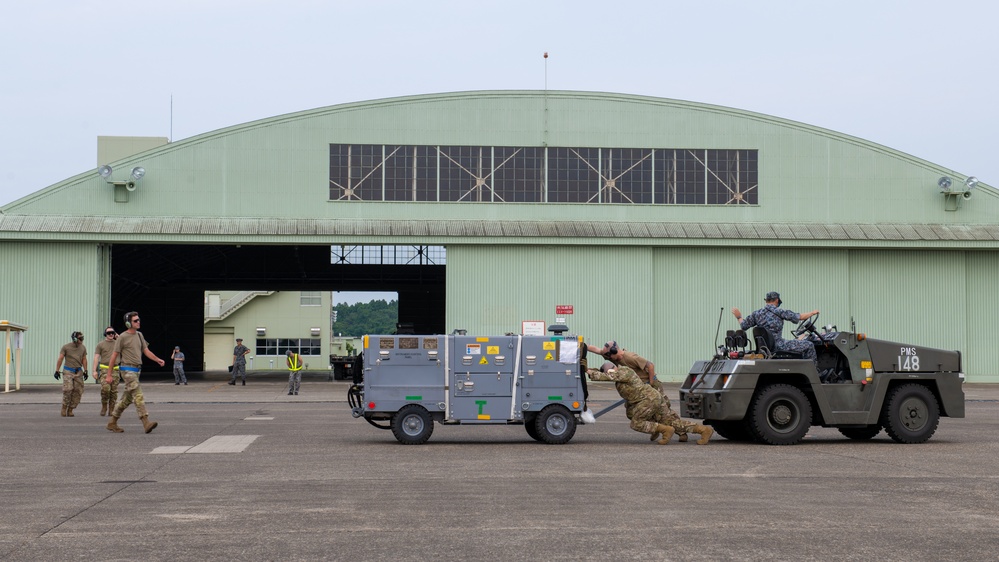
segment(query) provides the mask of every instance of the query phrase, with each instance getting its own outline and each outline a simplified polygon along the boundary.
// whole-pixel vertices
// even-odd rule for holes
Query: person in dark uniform
[[[742,329],[746,330],[754,326],[762,327],[772,334],[775,344],[776,350],[802,353],[803,357],[816,361],[817,357],[814,345],[810,342],[805,340],[783,340],[783,321],[798,323],[820,313],[816,310],[799,314],[787,309],[780,308],[782,301],[778,292],[772,291],[765,294],[765,306],[744,317],[738,308],[733,307],[732,312]]]
[[[182,383],[188,385],[184,368],[185,354],[180,350],[179,346],[175,346],[170,358],[173,360],[173,373],[175,380],[175,384],[178,385]]]
[[[233,353],[232,375],[228,385],[235,385],[236,377],[240,376],[242,381],[242,385],[246,385],[246,371],[245,373],[246,361],[245,356],[250,353],[250,349],[243,345],[243,338],[237,338]]]

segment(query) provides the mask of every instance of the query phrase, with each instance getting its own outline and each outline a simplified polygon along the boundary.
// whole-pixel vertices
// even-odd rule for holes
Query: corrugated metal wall
[[[6,242],[0,245],[0,262],[3,273],[0,277],[0,318],[28,326],[22,358],[22,384],[53,383],[52,377],[60,348],[70,341],[71,332],[84,331],[88,355],[88,361],[92,360],[92,350],[100,340],[99,333],[106,326],[106,306],[107,291],[99,285],[107,281],[106,256],[96,244],[80,243]]]
[[[589,342],[617,337],[627,338],[636,333],[650,330],[650,324],[636,322],[636,318],[653,313],[653,304],[648,300],[652,285],[651,274],[652,250],[647,248],[615,248],[611,250],[573,246],[518,247],[511,246],[448,246],[447,303],[446,325],[448,330],[461,328],[484,334],[520,333],[522,320],[542,320],[549,324],[554,322],[556,305],[574,305],[574,314],[565,318],[572,331],[587,336]]]
[[[573,304],[575,313],[567,319],[571,329],[597,345],[610,339],[656,362],[663,379],[680,381],[694,361],[711,355],[721,311],[721,334],[737,326],[729,309],[737,305],[744,314],[762,306],[765,292],[779,290],[785,307],[799,313],[820,309],[820,324],[835,324],[840,330],[849,330],[852,317],[858,330],[876,338],[961,351],[966,358],[965,371],[973,382],[999,382],[999,370],[985,356],[994,345],[985,330],[972,330],[967,326],[985,326],[999,314],[999,298],[993,281],[999,277],[999,255],[992,253],[918,251],[895,252],[863,250],[789,250],[720,248],[548,247],[540,248],[448,246],[447,329],[464,328],[475,334],[519,333],[521,320],[554,321],[556,304]],[[785,325],[786,337],[792,326]]]
[[[993,381],[999,382],[999,362],[995,359],[998,346],[995,326],[999,320],[999,256],[994,252],[965,252],[965,262],[967,267],[966,282],[967,314],[964,322],[966,333],[966,345],[961,348],[964,355],[964,367],[966,372],[975,374],[984,373],[994,375]],[[941,300],[945,303],[953,302],[946,293],[940,293]]]

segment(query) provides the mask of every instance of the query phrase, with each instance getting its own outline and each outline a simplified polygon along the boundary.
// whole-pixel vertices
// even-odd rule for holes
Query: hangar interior
[[[131,310],[139,310],[144,318],[143,331],[148,341],[175,341],[192,358],[203,357],[204,296],[205,290],[269,290],[376,291],[397,292],[399,296],[399,322],[410,324],[416,333],[443,333],[446,289],[446,266],[427,263],[395,264],[355,264],[337,263],[329,245],[247,245],[113,244],[111,248],[111,324],[119,327],[122,315]],[[200,371],[200,361],[191,361],[188,371]]]

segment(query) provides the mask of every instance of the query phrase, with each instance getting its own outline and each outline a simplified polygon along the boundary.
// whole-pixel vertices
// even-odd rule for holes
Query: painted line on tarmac
[[[192,447],[188,446],[161,446],[154,449],[150,454],[181,454],[186,452]]]
[[[150,454],[175,454],[198,453],[238,453],[242,452],[254,441],[260,436],[258,435],[226,435],[224,436],[214,436],[197,445],[192,447],[184,446],[161,446],[154,449]]]

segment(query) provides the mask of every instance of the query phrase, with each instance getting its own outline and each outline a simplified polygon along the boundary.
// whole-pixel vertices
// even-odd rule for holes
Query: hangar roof
[[[307,237],[337,237],[336,243],[406,243],[420,237],[420,243],[535,243],[546,237],[554,242],[660,244],[709,244],[727,240],[824,244],[921,243],[995,246],[999,192],[983,184],[969,200],[941,194],[936,182],[949,176],[958,187],[968,176],[860,138],[784,119],[736,109],[684,101],[613,93],[548,91],[486,91],[412,96],[331,106],[246,123],[157,147],[112,163],[115,175],[106,179],[89,170],[0,208],[0,239],[54,239],[173,242],[233,241],[240,243],[304,242]],[[337,168],[349,176],[365,161],[336,163],[356,146],[370,167],[386,166],[385,147],[405,146],[436,154],[438,164],[450,156],[441,147],[533,147],[548,174],[559,150],[593,153],[587,164],[599,175],[594,199],[564,203],[548,197],[535,201],[481,200],[341,200],[333,195]],[[600,175],[629,149],[641,154],[678,149],[690,152],[733,151],[753,155],[753,201],[740,205],[680,204],[667,198],[637,203],[602,197],[600,189],[620,189],[623,178]],[[139,184],[127,187],[120,174],[134,166],[142,166],[147,172]],[[473,189],[488,178],[457,165],[452,168]],[[670,173],[654,166],[641,172],[660,178]],[[703,182],[724,180],[702,170]]]
[[[0,216],[0,232],[6,232],[12,238],[21,233],[34,237],[41,234],[74,234],[74,238],[107,241],[156,242],[165,240],[195,242],[232,238],[236,241],[299,242],[317,237],[336,237],[337,241],[400,243],[414,236],[434,244],[457,240],[489,239],[491,244],[506,239],[509,243],[521,238],[536,244],[539,239],[551,239],[560,243],[594,243],[601,238],[619,244],[624,238],[632,245],[654,245],[682,240],[706,242],[722,240],[792,241],[862,242],[999,242],[999,225],[894,224],[711,223],[655,222],[604,222],[544,221],[412,220],[378,221],[339,219],[280,219],[204,217],[170,218],[75,217],[71,216],[15,216]]]

